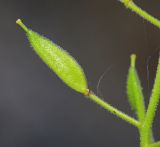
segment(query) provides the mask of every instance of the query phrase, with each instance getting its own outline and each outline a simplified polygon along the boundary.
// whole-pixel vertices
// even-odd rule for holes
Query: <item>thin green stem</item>
[[[125,5],[125,6],[133,11],[143,18],[148,21],[152,24],[159,28],[160,28],[160,20],[159,20],[151,15],[145,11],[143,10],[138,6],[131,0],[121,0],[119,1]]]
[[[149,147],[160,147],[160,141],[159,141],[157,142],[156,142],[150,145],[147,146]]]
[[[92,93],[90,93],[88,97],[89,99],[102,107],[106,110],[107,110],[111,113],[122,119],[136,127],[139,128],[141,127],[141,123],[133,118],[124,113],[117,109],[112,106],[106,102],[101,99],[97,96]]]
[[[158,64],[156,76],[154,84],[152,91],[152,92],[148,108],[147,110],[145,119],[143,125],[142,130],[143,136],[142,134],[143,138],[142,138],[143,140],[143,144],[144,146],[148,144],[149,143],[148,140],[150,133],[150,132],[152,128],[153,121],[155,116],[155,111],[156,113],[157,106],[159,102],[160,94],[160,60],[159,58],[159,62]]]

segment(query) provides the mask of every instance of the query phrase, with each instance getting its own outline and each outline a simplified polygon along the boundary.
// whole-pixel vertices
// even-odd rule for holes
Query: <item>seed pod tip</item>
[[[131,66],[134,67],[135,67],[136,59],[136,55],[135,54],[131,54],[130,58],[131,62]]]
[[[18,24],[26,33],[28,30],[28,29],[23,23],[21,20],[22,19],[17,19],[16,24]]]

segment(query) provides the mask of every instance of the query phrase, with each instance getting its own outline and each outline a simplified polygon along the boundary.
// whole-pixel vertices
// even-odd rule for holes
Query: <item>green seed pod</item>
[[[132,109],[136,112],[137,116],[140,121],[143,121],[145,114],[145,108],[143,95],[141,86],[139,78],[135,67],[136,56],[137,55],[133,54],[131,56],[131,63],[128,74],[127,85],[127,91],[128,99]]]
[[[19,18],[16,22],[17,24],[21,26],[26,33],[26,34],[31,45],[35,51],[46,64],[55,72],[60,79],[70,87],[76,91],[82,93],[82,94],[86,94],[88,90],[88,88],[86,78],[83,71],[81,67],[71,55],[64,50],[59,46],[54,43],[48,39],[29,29],[24,25],[20,19]]]

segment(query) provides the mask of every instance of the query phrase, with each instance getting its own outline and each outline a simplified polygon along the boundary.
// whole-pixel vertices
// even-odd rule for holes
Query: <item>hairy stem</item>
[[[147,110],[145,119],[142,127],[142,131],[143,135],[141,136],[143,136],[142,140],[143,144],[142,142],[143,146],[144,146],[148,144],[149,144],[148,140],[150,133],[150,132],[152,128],[153,121],[155,116],[155,111],[156,113],[157,106],[159,102],[160,94],[160,60],[159,58],[159,62],[158,64],[156,76],[154,84],[152,91],[152,92],[148,108]]]
[[[102,107],[106,110],[107,110],[111,113],[122,119],[136,127],[139,128],[141,127],[141,123],[133,118],[124,113],[117,109],[112,106],[106,102],[101,99],[97,96],[92,93],[90,93],[88,97],[89,99]]]
[[[136,13],[143,18],[148,21],[152,24],[159,28],[160,28],[160,20],[159,20],[151,15],[145,11],[143,10],[138,6],[131,0],[119,0],[120,2],[124,4],[127,8],[131,9],[132,11]]]
[[[160,147],[160,141],[159,141],[157,142],[156,142],[152,144],[147,146],[148,147]]]

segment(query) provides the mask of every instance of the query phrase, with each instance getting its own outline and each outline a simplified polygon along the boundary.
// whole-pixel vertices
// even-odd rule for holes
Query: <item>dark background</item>
[[[118,147],[138,147],[139,138],[138,137],[138,131],[132,126],[112,115],[88,100],[82,95],[75,92],[62,83],[57,77],[38,57],[30,46],[23,31],[15,24],[16,18],[21,18],[27,26],[49,38],[64,48],[74,56],[83,67],[87,76],[90,89],[96,92],[97,82],[106,69],[108,69],[105,76],[101,82],[99,89],[101,93],[102,98],[117,107],[121,110],[134,117],[130,109],[125,92],[126,77],[129,64],[129,57],[131,53],[137,53],[137,65],[144,89],[145,100],[147,104],[154,79],[160,45],[160,30],[143,20],[138,16],[125,8],[121,3],[116,0],[18,0],[0,0],[0,96],[0,146],[3,147],[105,147],[109,146]],[[158,18],[160,18],[160,0],[150,0],[136,0],[137,4]],[[156,140],[160,139],[160,118],[160,113],[158,110],[154,128],[154,132]],[[147,79],[147,65],[149,70],[149,76]]]

